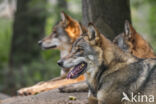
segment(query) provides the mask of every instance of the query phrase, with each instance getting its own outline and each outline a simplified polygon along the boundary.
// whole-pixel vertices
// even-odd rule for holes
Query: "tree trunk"
[[[59,0],[57,1],[58,3],[58,8],[62,8],[64,10],[65,8],[66,10],[68,6],[66,0]]]
[[[129,0],[82,0],[82,4],[83,18],[83,22],[85,26],[86,24],[87,26],[88,22],[93,22],[99,30],[101,33],[105,34],[105,36],[112,40],[115,36],[122,32],[123,32],[124,26],[124,24],[125,20],[129,20],[131,23],[130,8],[130,4]]]
[[[18,74],[16,73],[14,72],[20,72],[21,67],[30,63],[34,60],[39,59],[40,55],[40,48],[37,43],[41,38],[42,35],[44,35],[44,31],[46,16],[46,0],[17,0],[17,10],[15,14],[15,17],[13,27],[13,34],[11,46],[9,62],[9,71],[8,73],[9,77],[7,81],[8,85],[9,88],[10,86],[10,89],[13,89],[17,87],[16,85],[18,85],[21,83],[14,83],[16,82],[16,78],[15,74]],[[19,78],[21,78],[23,76],[19,73],[18,73]]]

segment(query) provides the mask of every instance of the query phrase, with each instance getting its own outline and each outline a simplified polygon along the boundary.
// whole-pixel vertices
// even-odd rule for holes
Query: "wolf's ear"
[[[74,23],[75,22],[74,19],[69,16],[64,12],[61,12],[61,15],[60,13],[62,21],[67,25],[71,23]]]
[[[133,36],[136,32],[132,25],[130,24],[128,20],[126,20],[125,23],[124,29],[125,27],[124,31],[125,35],[129,38],[133,37]]]
[[[60,14],[62,21],[64,21],[64,22],[69,20],[70,18],[63,10]]]
[[[92,40],[96,38],[97,37],[97,33],[98,33],[95,27],[92,23],[89,23],[88,26],[88,35],[90,40]]]
[[[82,34],[83,33],[81,24],[76,20],[69,16],[63,12],[61,12],[61,16],[63,23],[64,28],[65,26],[65,31],[69,34],[67,34],[71,39],[72,41],[76,39],[76,38],[80,36],[80,34]]]

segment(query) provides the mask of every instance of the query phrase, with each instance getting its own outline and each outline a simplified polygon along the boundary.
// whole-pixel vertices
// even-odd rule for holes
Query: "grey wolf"
[[[61,18],[62,20],[57,24],[54,27],[51,34],[48,36],[47,36],[38,42],[42,49],[56,49],[60,50],[60,56],[61,58],[69,54],[70,51],[73,43],[80,35],[84,31],[86,31],[84,27],[77,21],[63,12],[61,14]],[[23,88],[19,90],[18,89],[18,94],[21,95],[30,95],[38,93],[44,91],[50,90],[56,88],[58,88],[62,86],[67,85],[74,83],[82,82],[85,79],[83,75],[78,78],[73,80],[68,80],[64,78],[66,78],[66,74],[68,73],[70,69],[68,68],[62,68],[61,72],[61,76],[58,77],[46,82],[40,82],[35,85],[31,86],[32,87]],[[58,63],[59,65],[59,62]]]
[[[136,31],[131,24],[127,21],[125,21],[125,27],[124,32],[120,34],[116,37],[114,37],[116,38],[112,41],[116,44],[123,50],[130,53],[135,56],[139,58],[156,58],[156,56],[154,52],[154,51],[149,43],[137,32]]]
[[[127,104],[139,104],[139,102],[134,102],[134,103],[126,101],[122,102],[123,92],[129,95],[132,93],[151,94],[156,97],[156,84],[153,83],[156,82],[156,59],[139,59],[135,57],[131,54],[127,52],[122,51],[119,47],[114,44],[98,31],[94,25],[90,23],[88,27],[88,33],[84,34],[73,43],[72,49],[69,55],[61,59],[60,60],[60,64],[59,65],[64,68],[72,68],[72,70],[68,73],[67,78],[73,79],[83,74],[85,74],[87,85],[88,83],[89,91],[89,95],[88,93],[89,99],[89,104]],[[148,104],[150,103],[144,102],[140,104]]]

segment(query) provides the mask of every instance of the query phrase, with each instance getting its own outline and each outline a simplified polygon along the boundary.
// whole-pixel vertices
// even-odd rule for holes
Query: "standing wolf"
[[[62,21],[61,21],[54,27],[52,32],[51,35],[50,35],[39,41],[39,45],[44,49],[59,49],[60,51],[60,56],[61,58],[69,54],[70,51],[73,43],[80,35],[81,33],[86,31],[84,27],[77,21],[69,16],[63,12],[61,14]],[[64,85],[69,85],[67,84],[75,83],[79,82],[84,81],[84,76],[80,76],[80,77],[74,80],[68,80],[64,78],[66,78],[66,74],[68,73],[70,69],[68,68],[62,68],[61,72],[61,76],[46,82],[42,82],[35,85],[27,88],[23,88],[19,90],[18,89],[18,94],[23,95],[29,95],[52,89],[60,87]],[[86,88],[82,88],[81,91],[87,90]],[[78,88],[77,90],[79,90]],[[59,65],[59,62],[58,63]]]
[[[79,38],[75,41],[72,47],[71,53],[67,56],[61,59],[59,65],[64,68],[72,68],[72,70],[68,73],[67,78],[71,79],[76,78],[84,73],[86,77],[86,81],[89,87],[89,104],[124,104],[128,103],[133,104],[139,104],[139,102],[130,102],[126,100],[122,101],[123,93],[129,95],[131,95],[131,93],[137,94],[137,93],[145,95],[151,95],[156,96],[156,60],[154,59],[138,59],[130,54],[123,51],[117,46],[107,39],[101,34],[98,31],[92,24],[89,24],[88,31],[88,33],[84,34]],[[149,104],[151,103],[149,103],[144,102],[140,104]],[[152,103],[151,104],[156,104],[154,103],[156,102]]]

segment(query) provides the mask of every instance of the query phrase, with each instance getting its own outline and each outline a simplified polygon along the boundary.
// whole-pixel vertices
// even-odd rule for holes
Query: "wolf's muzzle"
[[[56,63],[61,67],[63,67],[63,62],[64,61],[60,60]]]
[[[41,46],[42,45],[42,41],[40,41],[42,40],[38,41],[38,45]]]

